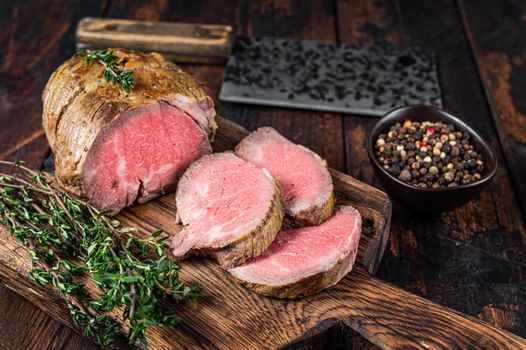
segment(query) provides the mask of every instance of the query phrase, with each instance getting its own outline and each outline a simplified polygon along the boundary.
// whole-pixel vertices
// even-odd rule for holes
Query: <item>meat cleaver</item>
[[[339,44],[263,37],[259,38],[238,37],[229,58],[219,99],[225,101],[357,114],[379,116],[396,107],[412,104],[428,104],[442,107],[435,57],[432,52],[419,48],[396,48],[388,46],[362,46],[346,43]]]
[[[415,47],[396,48],[382,45],[364,46],[348,43],[329,43],[265,37],[237,37],[231,49],[233,28],[227,25],[197,24],[142,21],[118,19],[84,18],[79,23],[77,29],[77,48],[92,48],[119,47],[148,51],[158,51],[181,63],[223,63],[228,60],[219,99],[223,101],[366,115],[379,116],[396,107],[412,104],[427,104],[442,107],[442,102],[435,56],[431,51]]]

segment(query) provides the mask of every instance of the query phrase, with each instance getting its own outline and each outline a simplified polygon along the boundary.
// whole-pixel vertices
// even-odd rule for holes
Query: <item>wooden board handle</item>
[[[154,51],[162,53],[176,62],[191,63],[224,63],[227,59],[231,48],[233,28],[228,25],[185,23],[176,23],[103,18],[96,18],[86,17],[79,21],[76,32],[77,48],[85,48],[94,49],[114,47],[145,51]]]
[[[342,296],[345,295],[345,307],[338,310],[332,310],[332,316],[341,320],[374,344],[384,349],[526,349],[526,340],[516,335],[490,325],[476,318],[468,316],[415,295],[371,276],[362,266],[357,265],[350,274],[348,287],[342,285]],[[328,310],[320,309],[318,313],[323,313]],[[334,288],[339,289],[337,284]]]

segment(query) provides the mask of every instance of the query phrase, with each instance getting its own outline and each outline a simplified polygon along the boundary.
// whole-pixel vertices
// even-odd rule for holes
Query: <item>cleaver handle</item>
[[[121,19],[99,18],[86,17],[79,21],[76,32],[76,42],[77,48],[100,49],[111,47],[116,47],[135,50],[160,52],[176,62],[187,63],[226,63],[232,45],[233,31],[232,26],[215,24],[183,23],[144,21]]]

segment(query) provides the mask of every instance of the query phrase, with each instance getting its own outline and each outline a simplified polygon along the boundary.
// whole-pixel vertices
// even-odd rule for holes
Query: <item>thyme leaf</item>
[[[117,57],[109,50],[91,50],[81,49],[75,54],[78,56],[85,57],[85,62],[88,67],[92,61],[98,61],[104,68],[103,78],[105,82],[110,82],[114,85],[118,83],[127,94],[134,87],[136,83],[132,75],[132,70],[127,70],[121,71],[116,61]]]
[[[130,342],[145,342],[148,327],[152,325],[175,326],[182,321],[179,316],[160,307],[160,301],[169,296],[179,302],[191,300],[197,298],[198,286],[184,284],[179,279],[179,267],[169,260],[164,251],[167,246],[161,231],[153,232],[148,238],[142,239],[133,235],[136,229],[122,226],[118,220],[110,219],[89,204],[66,193],[56,190],[50,183],[44,174],[33,171],[19,164],[0,160],[0,164],[12,166],[9,174],[0,172],[0,215],[2,222],[14,237],[28,247],[32,266],[28,276],[39,285],[53,285],[65,299],[74,323],[84,328],[84,334],[92,338],[103,347],[111,347],[119,330],[117,321],[113,315],[117,312],[121,312],[123,320],[130,323],[128,337]],[[98,287],[97,295],[89,295],[84,283],[87,274]]]

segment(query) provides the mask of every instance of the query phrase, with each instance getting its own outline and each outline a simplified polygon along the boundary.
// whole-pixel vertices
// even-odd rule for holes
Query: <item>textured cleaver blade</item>
[[[379,116],[396,107],[412,104],[427,104],[442,107],[442,103],[435,56],[431,51],[415,47],[405,48],[396,48],[388,46],[361,46],[347,43],[341,44],[273,38],[257,38],[237,37],[227,65],[219,99],[223,101],[346,113]]]

